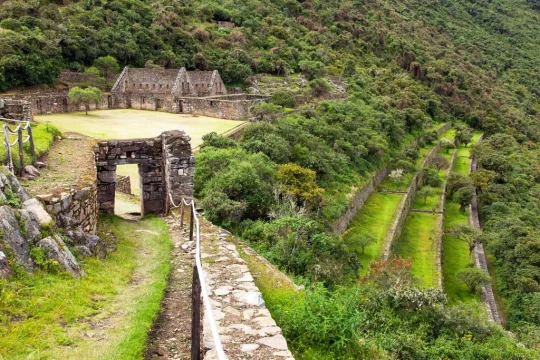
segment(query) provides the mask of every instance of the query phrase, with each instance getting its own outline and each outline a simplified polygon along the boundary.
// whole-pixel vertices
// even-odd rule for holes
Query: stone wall
[[[130,195],[132,194],[131,189],[131,184],[130,177],[128,176],[123,176],[117,175],[116,178],[116,191],[119,192]]]
[[[17,95],[12,95],[6,96],[8,99],[29,101],[32,113],[38,115],[73,112],[81,111],[85,111],[85,105],[77,106],[69,103],[68,97],[66,93],[51,93],[47,94]],[[89,107],[90,110],[94,110],[98,109],[102,110],[115,108],[115,103],[113,95],[105,94],[102,97],[101,102],[97,104],[91,104]]]
[[[402,229],[415,197],[417,190],[424,180],[421,169],[430,165],[433,158],[439,151],[441,147],[441,142],[439,141],[426,156],[420,167],[420,170],[415,173],[407,190],[407,191],[399,205],[396,211],[396,215],[385,237],[385,241],[383,259],[387,260],[390,254],[391,247],[395,240],[401,235]]]
[[[334,224],[333,228],[336,233],[340,234],[344,233],[353,219],[369,197],[381,183],[388,173],[387,167],[385,167],[371,177],[365,185],[356,192],[349,203],[345,211]]]
[[[233,120],[237,120],[248,119],[250,116],[250,107],[256,103],[268,99],[266,97],[242,94],[232,95],[200,98],[192,97],[181,97],[176,100],[178,112],[189,113],[196,115],[207,116]]]
[[[24,121],[33,121],[33,113],[31,105],[28,101],[20,100],[15,100],[7,98],[0,98],[0,117],[3,117],[9,119]]]
[[[126,94],[124,98],[128,101],[125,107],[141,110],[148,110],[157,111],[159,110],[167,112],[177,112],[176,104],[174,100],[172,95],[168,94],[150,93],[146,93],[142,94]]]
[[[97,193],[99,210],[110,214],[114,213],[116,182],[116,166],[127,164],[137,164],[139,168],[139,174],[141,178],[141,185],[142,214],[155,213],[166,213],[170,205],[169,193],[176,204],[183,195],[192,196],[193,190],[194,158],[191,151],[190,138],[182,131],[174,130],[165,132],[156,138],[145,139],[115,140],[102,141],[97,144],[94,149],[97,171]]]
[[[98,221],[97,183],[95,182],[82,189],[73,189],[68,193],[63,193],[59,196],[47,195],[38,195],[37,197],[44,205],[47,212],[55,217],[58,223],[67,230],[74,230],[78,228],[87,233],[96,234]]]

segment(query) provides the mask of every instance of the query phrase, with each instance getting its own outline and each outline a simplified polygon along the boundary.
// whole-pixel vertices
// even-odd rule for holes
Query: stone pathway
[[[201,219],[202,239],[202,258],[211,299],[214,317],[218,324],[220,336],[225,352],[229,359],[253,359],[270,360],[275,359],[294,360],[293,356],[289,350],[281,329],[276,323],[267,309],[261,293],[255,284],[252,276],[244,260],[240,256],[235,245],[226,240],[231,235],[226,231]],[[208,320],[203,316],[203,340],[206,351],[205,359],[210,360],[217,358]],[[184,247],[193,249],[193,244],[186,243]]]

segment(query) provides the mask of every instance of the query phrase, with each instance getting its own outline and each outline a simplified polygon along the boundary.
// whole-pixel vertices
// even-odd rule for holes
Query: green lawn
[[[471,294],[467,287],[455,278],[456,273],[468,266],[474,259],[469,257],[469,252],[468,245],[463,241],[458,240],[455,236],[445,234],[443,238],[442,263],[443,279],[443,287],[451,303],[460,301],[467,302],[480,300],[478,295]],[[468,209],[464,212],[459,211],[459,204],[447,199],[445,209],[445,214],[443,224],[444,231],[450,231],[458,225],[469,225],[469,213]],[[471,144],[466,147],[462,145],[457,149],[458,155],[454,164],[453,171],[464,175],[469,174]],[[475,132],[473,136],[472,143],[476,142],[482,133]]]
[[[456,273],[467,267],[469,263],[474,261],[473,257],[469,257],[469,253],[468,244],[464,241],[459,240],[456,236],[445,234],[443,238],[442,265],[443,275],[443,287],[451,302],[454,303],[458,301],[468,302],[477,298],[477,296],[473,295],[465,285],[456,279]],[[464,225],[468,224],[468,212],[464,213],[459,211],[459,204],[447,200],[446,204],[443,228],[447,231],[452,229],[458,225]]]
[[[392,220],[403,195],[399,194],[389,194],[374,192],[367,200],[362,209],[358,212],[351,225],[343,237],[345,242],[356,234],[369,234],[375,238],[376,242],[365,248],[365,253],[360,255],[362,249],[357,249],[362,267],[359,273],[364,274],[368,271],[368,266],[370,262],[379,258],[383,250],[383,240]]]
[[[87,117],[84,112],[47,115],[35,115],[35,121],[42,123],[49,123],[59,128],[63,132],[75,132],[101,139],[123,139],[155,137],[168,130],[184,130],[191,138],[191,144],[193,148],[201,144],[203,135],[212,132],[223,133],[244,123],[244,121],[226,120],[202,116],[195,116],[183,114],[175,114],[162,112],[126,109],[118,109],[114,110],[103,110],[91,111]]]
[[[171,242],[166,223],[156,218],[146,218],[139,222],[129,222],[116,217],[102,217],[100,221],[100,236],[110,239],[110,232],[118,239],[117,250],[111,253],[104,259],[93,257],[84,259],[83,267],[88,275],[79,280],[63,273],[55,274],[39,271],[34,274],[20,272],[15,279],[0,281],[0,359],[83,359],[87,360],[110,359],[142,359],[147,333],[159,311],[169,272]]]
[[[398,256],[411,259],[412,265],[412,273],[419,281],[419,285],[425,287],[436,287],[438,278],[436,263],[437,259],[437,219],[440,215],[436,214],[410,213],[407,218],[403,231],[399,239],[394,245],[392,253]]]

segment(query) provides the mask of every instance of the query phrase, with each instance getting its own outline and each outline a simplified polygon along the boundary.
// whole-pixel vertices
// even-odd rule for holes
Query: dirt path
[[[193,254],[186,252],[181,246],[189,240],[188,233],[181,230],[178,222],[171,218],[165,219],[169,225],[170,233],[173,244],[171,271],[167,290],[164,297],[160,314],[149,335],[145,359],[176,359],[181,360],[190,358],[191,336],[191,294],[192,268],[194,259]]]

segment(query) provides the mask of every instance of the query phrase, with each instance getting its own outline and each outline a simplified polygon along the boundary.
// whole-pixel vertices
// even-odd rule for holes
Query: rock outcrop
[[[33,248],[42,248],[46,258],[56,261],[62,269],[77,277],[84,275],[84,271],[80,267],[70,250],[61,237],[55,234],[56,225],[54,219],[45,209],[40,201],[31,197],[14,175],[5,168],[0,168],[0,278],[9,278],[13,273],[13,266],[17,265],[28,271],[33,271],[39,266],[31,255]],[[73,244],[81,255],[90,256],[99,243],[99,237],[87,234],[79,230],[68,232],[73,238]]]

